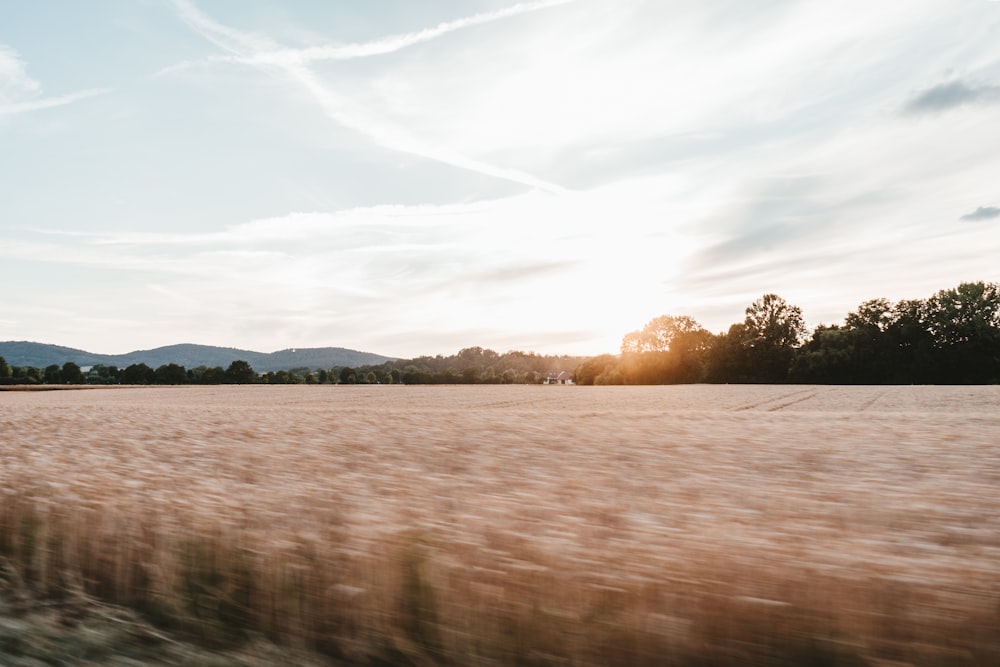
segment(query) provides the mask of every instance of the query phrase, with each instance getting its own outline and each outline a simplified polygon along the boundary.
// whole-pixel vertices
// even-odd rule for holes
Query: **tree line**
[[[774,294],[766,294],[746,308],[744,321],[732,324],[726,332],[712,334],[690,317],[665,315],[652,319],[643,329],[624,335],[620,355],[604,355],[586,360],[576,368],[576,384],[772,383],[865,384],[988,384],[1000,382],[1000,284],[974,281],[940,291],[927,299],[892,301],[882,298],[864,301],[839,324],[817,326],[809,336],[799,307]]]
[[[41,369],[30,366],[13,366],[0,356],[0,384],[89,384],[93,385],[114,384],[139,385],[165,384],[244,384],[258,381],[259,377],[246,361],[233,361],[228,368],[200,366],[189,370],[178,364],[164,364],[154,369],[143,363],[133,364],[123,369],[110,365],[98,364],[85,370],[76,363],[70,361],[61,365],[53,364]]]
[[[328,369],[298,368],[257,373],[246,360],[234,360],[228,368],[200,366],[190,369],[175,363],[161,365],[155,369],[144,363],[136,363],[122,369],[112,365],[96,365],[84,371],[77,363],[67,362],[61,366],[53,364],[43,369],[26,366],[11,366],[0,356],[0,384],[121,384],[126,385],[241,384],[535,384],[543,382],[548,372],[555,370],[570,370],[583,361],[584,357],[541,355],[531,352],[512,351],[501,354],[489,349],[470,347],[449,356],[427,356],[354,367],[338,366]]]
[[[257,374],[247,361],[236,360],[228,368],[199,366],[191,369],[173,363],[152,368],[140,362],[123,369],[99,364],[85,371],[73,362],[41,368],[9,366],[0,356],[0,384],[343,384],[536,384],[544,381],[548,371],[575,370],[576,384],[778,383],[859,384],[975,384],[1000,383],[1000,283],[974,282],[941,291],[926,299],[890,301],[881,297],[863,302],[839,324],[817,326],[809,335],[800,308],[773,294],[766,294],[745,308],[743,321],[732,324],[727,331],[713,335],[688,315],[662,315],[623,337],[620,353],[587,358],[512,351],[504,353],[473,346],[449,356],[426,356],[355,367],[340,366],[328,369],[296,368]]]

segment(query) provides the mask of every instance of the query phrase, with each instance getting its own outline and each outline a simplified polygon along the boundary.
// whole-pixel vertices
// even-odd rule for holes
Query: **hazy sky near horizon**
[[[759,295],[772,291],[802,308],[808,325],[837,323],[866,298],[922,298],[965,281],[1000,281],[1000,1],[627,0],[447,1],[204,0],[0,2],[0,340],[35,340],[110,354],[187,342],[271,351],[291,347],[341,346],[400,357],[454,352],[468,346],[580,354],[617,352],[622,336],[660,314],[691,315],[713,332],[727,329]]]

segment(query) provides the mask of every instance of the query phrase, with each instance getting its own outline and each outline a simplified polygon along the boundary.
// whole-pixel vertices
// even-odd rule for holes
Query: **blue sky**
[[[622,336],[660,314],[691,315],[713,332],[724,330],[762,293],[773,292],[802,307],[808,324],[837,323],[866,298],[923,298],[964,281],[1000,279],[1000,2],[986,0],[859,2],[684,0],[401,1],[51,0],[0,5],[0,340],[36,340],[111,354],[188,341],[269,351],[291,347],[342,346],[396,356],[452,353],[465,346],[587,354],[617,351]]]

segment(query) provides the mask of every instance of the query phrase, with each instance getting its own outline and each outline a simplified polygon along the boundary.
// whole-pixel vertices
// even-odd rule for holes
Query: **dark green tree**
[[[137,385],[153,384],[155,377],[155,373],[153,369],[144,363],[137,364],[132,364],[124,369],[121,373],[120,379],[122,384]]]
[[[754,381],[752,365],[751,352],[748,342],[747,326],[743,323],[733,323],[727,331],[714,337],[711,348],[708,354],[707,369],[707,381],[717,383],[741,383]]]
[[[226,372],[221,366],[206,367],[201,375],[200,383],[214,385],[226,383],[228,379]]]
[[[120,380],[120,371],[115,365],[95,364],[86,375],[86,382],[89,384],[118,384]]]
[[[932,383],[936,381],[936,369],[938,362],[928,320],[928,306],[927,301],[916,299],[898,301],[892,309],[892,319],[886,330],[892,352],[888,383]]]
[[[749,363],[749,376],[753,381],[778,382],[787,379],[795,352],[806,333],[806,329],[800,308],[787,303],[783,298],[774,294],[766,294],[746,308],[744,321],[745,331],[744,345],[746,349]]]
[[[257,378],[257,374],[246,360],[234,360],[225,371],[225,375],[227,383],[240,384],[250,384],[256,382]]]
[[[62,382],[68,384],[83,384],[85,381],[85,377],[80,366],[73,362],[65,362],[61,370]]]
[[[43,371],[35,367],[29,366],[12,366],[12,378],[14,384],[37,384],[42,383]]]
[[[269,374],[269,383],[274,384],[292,384],[292,376],[287,370],[280,370]]]
[[[859,383],[856,342],[860,335],[855,331],[835,325],[830,326],[820,325],[814,331],[811,339],[803,345],[793,362],[789,379],[797,382],[850,384]]]
[[[948,383],[979,383],[1000,381],[1000,284],[977,282],[960,284],[957,288],[940,291],[928,300],[926,315],[927,328],[934,345],[937,358],[936,381]]]
[[[62,368],[57,364],[53,364],[46,367],[44,370],[42,378],[42,382],[46,384],[60,384],[63,382],[62,377]]]
[[[162,385],[182,385],[188,383],[188,378],[186,370],[183,366],[173,363],[160,365],[154,372],[154,383]]]
[[[894,320],[892,305],[887,299],[879,298],[866,301],[859,305],[858,309],[845,317],[844,336],[845,340],[850,343],[850,349],[844,364],[850,367],[841,371],[846,377],[845,382],[865,384],[875,384],[887,382],[892,374],[892,368],[897,362],[897,351],[889,332]]]

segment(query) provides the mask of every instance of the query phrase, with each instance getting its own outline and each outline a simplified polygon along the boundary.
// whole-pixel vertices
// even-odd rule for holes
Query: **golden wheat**
[[[232,642],[253,633],[354,661],[472,664],[999,664],[1000,647],[1000,387],[556,387],[250,386],[157,388],[0,394],[0,556],[41,592],[54,596],[80,591],[138,609],[156,622],[211,642]]]

